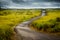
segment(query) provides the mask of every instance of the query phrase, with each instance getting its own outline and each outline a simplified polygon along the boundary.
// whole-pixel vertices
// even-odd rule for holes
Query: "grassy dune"
[[[14,40],[12,39],[14,34],[13,31],[14,33],[13,28],[13,27],[24,21],[26,21],[36,16],[40,15],[40,10],[21,10],[23,9],[19,10],[10,10],[6,9],[8,10],[0,10],[0,40]]]
[[[34,21],[33,23],[32,21],[32,25],[35,29],[36,28],[41,31],[51,32],[55,33],[56,32],[60,32],[60,10],[45,10],[47,11],[47,15],[39,19]]]

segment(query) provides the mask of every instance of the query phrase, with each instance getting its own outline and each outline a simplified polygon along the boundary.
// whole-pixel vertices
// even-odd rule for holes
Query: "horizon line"
[[[49,8],[53,9],[60,8],[60,7],[1,7],[1,9],[51,9]]]

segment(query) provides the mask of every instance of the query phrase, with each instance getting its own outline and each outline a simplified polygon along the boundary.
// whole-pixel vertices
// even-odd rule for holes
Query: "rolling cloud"
[[[39,8],[44,7],[42,8],[49,7],[47,8],[51,7],[55,7],[60,8],[60,0],[0,0],[0,7],[3,8],[32,8],[37,7],[35,8],[39,7],[37,8],[41,7]]]

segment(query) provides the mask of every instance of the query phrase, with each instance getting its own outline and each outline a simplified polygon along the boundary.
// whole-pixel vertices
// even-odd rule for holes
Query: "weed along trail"
[[[34,30],[31,30],[28,26],[31,22],[35,20],[44,16],[46,15],[44,14],[46,14],[44,10],[43,10],[41,15],[31,19],[25,22],[23,22],[18,25],[14,28],[14,30],[16,33],[17,38],[16,36],[17,40],[60,40],[60,37],[50,35],[38,32]]]

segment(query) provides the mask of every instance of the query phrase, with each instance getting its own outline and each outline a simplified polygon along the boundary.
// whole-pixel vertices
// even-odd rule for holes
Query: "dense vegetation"
[[[40,15],[41,14],[41,10],[37,9],[28,9],[30,10],[26,9],[14,10],[9,9],[11,10],[8,9],[6,10],[0,10],[0,40],[14,40],[12,39],[14,35],[14,27],[20,23],[24,21],[26,21],[32,18]],[[47,12],[46,16],[44,16],[39,19],[32,22],[31,26],[34,28],[36,28],[41,31],[52,32],[60,32],[60,10],[53,10],[49,9],[45,11],[47,11]]]
[[[41,17],[40,19],[34,21],[34,23],[33,21],[31,25],[35,28],[36,28],[41,31],[51,32],[55,33],[56,32],[60,32],[60,10],[46,10],[47,12],[46,16]]]
[[[13,30],[14,26],[15,26],[24,21],[26,21],[30,19],[39,15],[40,15],[40,10],[31,10],[33,9],[29,10],[22,10],[24,9],[18,10],[10,10],[6,9],[8,10],[0,10],[0,40],[13,40],[12,37],[13,39],[14,31]]]

